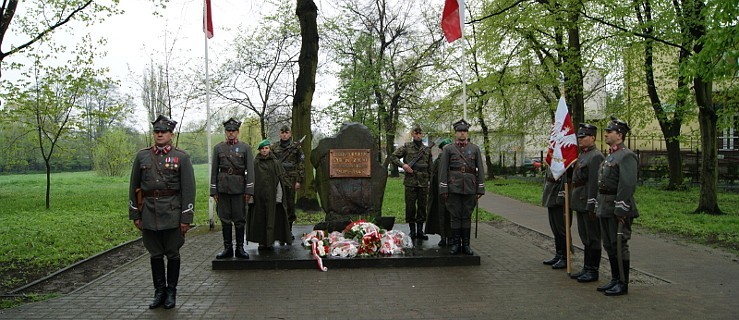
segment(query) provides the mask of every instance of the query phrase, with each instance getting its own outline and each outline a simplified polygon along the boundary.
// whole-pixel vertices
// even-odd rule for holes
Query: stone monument
[[[345,123],[334,137],[320,140],[317,147],[312,150],[311,160],[316,170],[316,187],[322,207],[326,215],[324,222],[317,224],[314,228],[332,231],[341,230],[351,221],[361,219],[371,219],[386,229],[392,229],[394,219],[380,216],[387,179],[387,171],[379,161],[378,151],[375,145],[373,136],[366,126],[358,123]]]

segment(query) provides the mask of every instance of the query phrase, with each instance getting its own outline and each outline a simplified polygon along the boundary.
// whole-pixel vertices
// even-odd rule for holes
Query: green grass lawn
[[[0,176],[0,260],[0,290],[7,291],[22,285],[30,279],[35,279],[78,261],[139,237],[139,233],[128,218],[128,177],[103,178],[93,172],[52,173],[51,200],[50,209],[45,209],[45,174],[37,174]],[[383,216],[395,216],[397,223],[404,223],[404,191],[401,178],[389,178],[383,204]],[[195,224],[208,227],[209,223],[207,165],[195,165],[197,190]],[[324,213],[306,213],[299,210],[297,224],[314,224],[324,220]],[[496,219],[492,214],[480,210],[480,221]]]
[[[640,213],[640,217],[635,220],[635,224],[642,226],[653,232],[664,233],[688,237],[700,243],[719,246],[739,253],[739,194],[727,192],[718,193],[719,206],[726,214],[719,216],[693,213],[698,204],[699,192],[697,187],[686,191],[664,191],[657,187],[638,186],[635,196]],[[541,205],[542,182],[538,182],[513,179],[500,179],[487,182],[488,189],[496,193],[537,205]]]

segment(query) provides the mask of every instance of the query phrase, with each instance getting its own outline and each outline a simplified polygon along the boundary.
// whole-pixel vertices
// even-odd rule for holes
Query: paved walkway
[[[646,235],[636,229],[631,242],[634,281],[630,285],[630,294],[622,297],[607,297],[594,290],[607,278],[606,260],[601,265],[601,282],[582,284],[570,279],[562,270],[553,270],[540,262],[552,254],[543,235],[549,234],[545,209],[488,193],[479,201],[482,208],[505,217],[522,228],[513,231],[499,224],[480,224],[479,237],[473,240],[473,248],[482,258],[481,266],[451,267],[355,269],[302,270],[211,271],[211,260],[221,247],[220,232],[205,232],[199,235],[191,235],[183,249],[183,261],[177,308],[170,310],[146,308],[152,292],[148,258],[144,257],[122,266],[112,266],[109,274],[74,292],[57,298],[0,311],[0,318],[5,319],[274,319],[579,319],[587,318],[608,319],[736,319],[739,309],[736,298],[739,288],[739,265],[737,257],[701,246]],[[581,255],[577,251],[573,261],[579,269]],[[579,245],[576,235],[574,244]]]

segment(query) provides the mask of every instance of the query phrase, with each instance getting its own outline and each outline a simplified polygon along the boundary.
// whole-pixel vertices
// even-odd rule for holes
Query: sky
[[[88,29],[79,22],[69,23],[53,35],[56,41],[77,40],[85,33],[91,33],[95,38],[103,37],[107,38],[107,44],[97,49],[106,52],[106,57],[95,61],[97,66],[110,68],[109,76],[120,81],[122,91],[133,96],[135,105],[140,105],[140,91],[138,83],[142,73],[152,61],[160,63],[164,61],[162,54],[169,47],[173,49],[174,61],[197,61],[198,65],[204,61],[205,41],[202,24],[203,6],[204,0],[170,0],[166,9],[159,8],[150,0],[122,0],[118,8],[125,13],[110,17]],[[211,72],[219,60],[223,58],[239,27],[249,28],[257,25],[262,17],[271,8],[262,0],[211,0],[214,29],[214,37],[208,40],[208,51]],[[332,10],[330,1],[316,0],[320,14]],[[323,100],[327,105],[329,91],[318,88],[314,100]],[[6,52],[9,45],[21,43],[11,36],[3,45]],[[3,70],[3,79],[12,78],[14,73]],[[136,120],[143,123],[146,115],[141,111]],[[18,13],[22,14],[22,6]],[[157,10],[158,15],[153,14]]]

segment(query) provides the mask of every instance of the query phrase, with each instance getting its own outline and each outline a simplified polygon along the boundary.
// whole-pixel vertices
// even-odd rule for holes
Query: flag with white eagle
[[[577,160],[578,154],[578,145],[575,131],[571,117],[568,111],[564,96],[561,96],[557,108],[553,125],[550,134],[549,145],[547,155],[545,161],[549,166],[552,174],[556,180],[563,175],[571,164]]]

